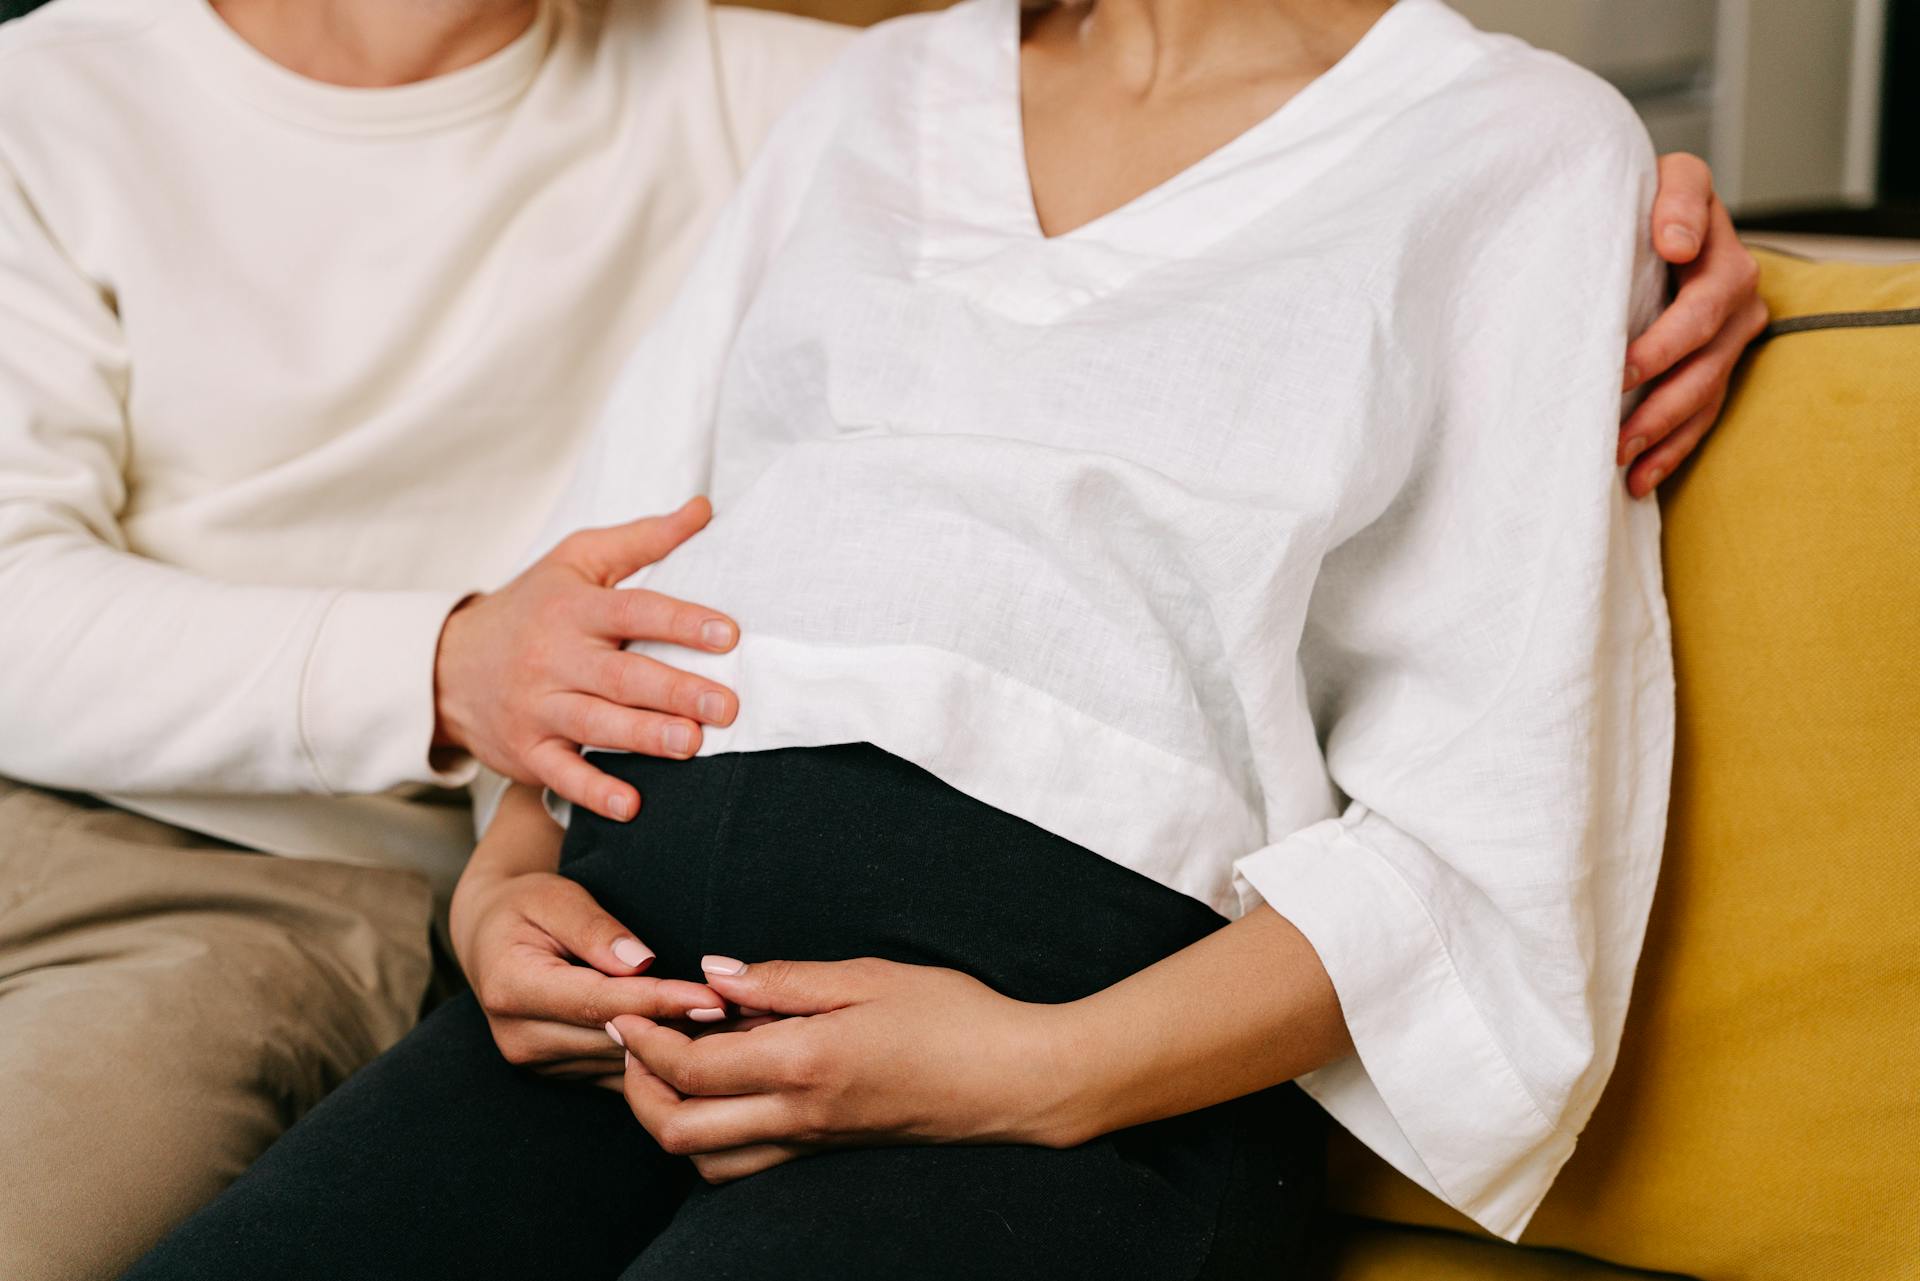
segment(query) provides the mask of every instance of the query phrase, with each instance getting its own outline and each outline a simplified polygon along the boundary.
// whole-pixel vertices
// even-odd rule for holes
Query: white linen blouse
[[[1023,161],[1017,0],[977,0],[883,25],[861,39],[777,129],[679,296],[633,357],[551,531],[621,521],[710,492],[718,514],[709,529],[631,582],[731,611],[744,639],[725,657],[640,646],[739,690],[738,723],[705,735],[706,754],[870,740],[956,787],[1236,917],[1266,902],[1306,933],[1332,978],[1359,1053],[1300,1080],[1332,1115],[1407,1174],[1496,1233],[1517,1237],[1572,1148],[1613,1064],[1662,844],[1674,714],[1655,507],[1627,500],[1614,461],[1626,338],[1658,305],[1662,276],[1643,237],[1654,166],[1642,126],[1612,89],[1560,59],[1476,30],[1439,0],[1399,0],[1344,60],[1262,123],[1165,184],[1086,226],[1049,239],[1039,230]]]

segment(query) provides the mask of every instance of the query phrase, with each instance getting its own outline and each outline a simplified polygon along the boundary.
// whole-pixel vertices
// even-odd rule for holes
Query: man
[[[293,1118],[412,1023],[430,970],[428,923],[472,838],[457,788],[481,762],[620,819],[640,800],[578,758],[579,742],[685,757],[736,709],[731,692],[622,651],[630,637],[726,649],[738,631],[723,614],[611,586],[699,529],[705,506],[567,540],[499,591],[564,478],[622,356],[667,296],[770,121],[846,38],[838,28],[678,0],[218,0],[63,0],[0,31],[0,664],[0,843],[0,1276],[49,1279],[112,1274],[236,1173]],[[1629,383],[1665,377],[1622,431],[1632,489],[1644,496],[1713,422],[1734,361],[1761,321],[1751,271],[1697,161],[1671,160],[1656,242],[1686,269],[1676,310],[1629,353]],[[630,976],[646,959],[615,937],[596,968]],[[517,672],[504,691],[479,673]]]

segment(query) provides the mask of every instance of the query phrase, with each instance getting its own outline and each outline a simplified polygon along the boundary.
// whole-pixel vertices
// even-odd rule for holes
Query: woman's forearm
[[[494,818],[470,858],[461,880],[490,880],[532,872],[553,872],[558,866],[563,832],[546,812],[538,787],[515,783],[504,792]]]
[[[1065,1093],[1053,1110],[1057,1131],[1047,1136],[1050,1142],[1076,1143],[1129,1126],[1201,1109],[1290,1080],[1348,1055],[1353,1048],[1333,984],[1305,935],[1264,904],[1238,921],[1100,993],[1059,1008],[1052,1018],[1051,1052]]]

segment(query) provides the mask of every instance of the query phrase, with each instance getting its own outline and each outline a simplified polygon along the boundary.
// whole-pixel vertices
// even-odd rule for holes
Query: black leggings
[[[612,1091],[548,1080],[503,1062],[470,994],[452,1000],[298,1123],[221,1198],[179,1229],[128,1275],[155,1278],[461,1278],[675,1281],[738,1279],[1093,1278],[1295,1277],[1321,1183],[1322,1114],[1292,1085],[1063,1151],[1021,1146],[873,1148],[816,1154],[718,1188],[699,1182],[687,1160],[662,1153]],[[1202,904],[957,792],[916,767],[866,744],[721,756],[680,763],[611,756],[598,763],[638,785],[645,799],[639,819],[620,827],[579,812],[564,844],[563,869],[658,952],[654,974],[698,979],[700,955],[831,960],[867,955],[962,969],[1019,1000],[1065,1002],[1106,987],[1220,927],[1222,919]]]

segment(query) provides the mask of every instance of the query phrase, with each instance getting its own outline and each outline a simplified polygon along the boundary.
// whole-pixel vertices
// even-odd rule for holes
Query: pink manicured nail
[[[702,958],[701,965],[703,972],[725,976],[737,976],[744,973],[748,966],[745,962],[723,955],[707,955]]]
[[[652,959],[654,954],[634,939],[629,937],[623,937],[612,943],[611,950],[616,958],[624,965],[637,967]]]
[[[726,1014],[724,1008],[696,1008],[689,1011],[687,1017],[691,1020],[699,1022],[716,1022],[725,1018]]]
[[[633,1065],[633,1055],[629,1052],[623,1056],[623,1064],[625,1068],[630,1069]]]
[[[612,1021],[610,1021],[604,1024],[604,1030],[613,1042],[624,1049],[624,1042],[618,1030]]]

